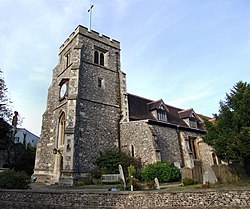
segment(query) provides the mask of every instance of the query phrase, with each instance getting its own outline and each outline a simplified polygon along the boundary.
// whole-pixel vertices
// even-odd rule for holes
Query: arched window
[[[102,53],[100,53],[100,65],[104,66],[104,54]]]
[[[94,54],[94,63],[102,66],[105,66],[106,60],[106,53],[108,53],[104,51],[106,50],[103,50],[95,49]]]
[[[65,113],[62,113],[59,119],[59,123],[58,134],[58,146],[62,146],[64,145],[65,129]]]
[[[98,51],[95,51],[94,54],[94,62],[95,64],[99,64],[99,55]]]

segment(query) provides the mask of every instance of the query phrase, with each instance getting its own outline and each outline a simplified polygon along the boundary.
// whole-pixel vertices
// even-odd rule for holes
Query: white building
[[[25,140],[26,146],[29,142],[32,146],[32,147],[36,147],[37,145],[37,144],[39,137],[27,130],[28,129],[22,128],[17,128],[17,131],[14,138],[16,144],[17,143],[24,143]]]

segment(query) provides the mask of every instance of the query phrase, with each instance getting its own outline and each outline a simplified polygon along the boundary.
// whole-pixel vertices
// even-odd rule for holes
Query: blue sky
[[[59,47],[79,24],[89,26],[89,15],[87,11],[91,4],[94,4],[92,21],[92,29],[117,40],[121,41],[121,63],[122,69],[127,75],[127,82],[128,92],[154,100],[163,99],[165,103],[185,109],[193,107],[196,112],[210,116],[218,111],[220,100],[224,100],[226,92],[230,91],[234,84],[239,81],[250,82],[250,0],[245,0],[34,0],[0,0],[0,67],[4,72],[4,77],[11,97],[13,101],[13,110],[17,110],[24,119],[21,126],[40,136],[42,115],[46,108],[48,88],[51,82],[52,72],[58,61],[58,51]]]

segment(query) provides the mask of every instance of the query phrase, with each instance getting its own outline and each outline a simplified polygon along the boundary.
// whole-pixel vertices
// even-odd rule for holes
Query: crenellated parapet
[[[60,47],[59,50],[59,54],[63,51],[68,44],[79,34],[90,38],[113,47],[119,49],[120,49],[120,42],[105,35],[103,35],[93,30],[89,31],[88,28],[85,27],[81,25],[79,25],[70,35]]]

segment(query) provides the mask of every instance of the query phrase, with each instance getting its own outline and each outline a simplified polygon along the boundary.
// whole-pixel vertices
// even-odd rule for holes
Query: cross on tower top
[[[89,31],[91,31],[92,15],[92,8],[95,6],[93,5],[92,4],[88,10],[89,14],[90,12],[89,19]]]

